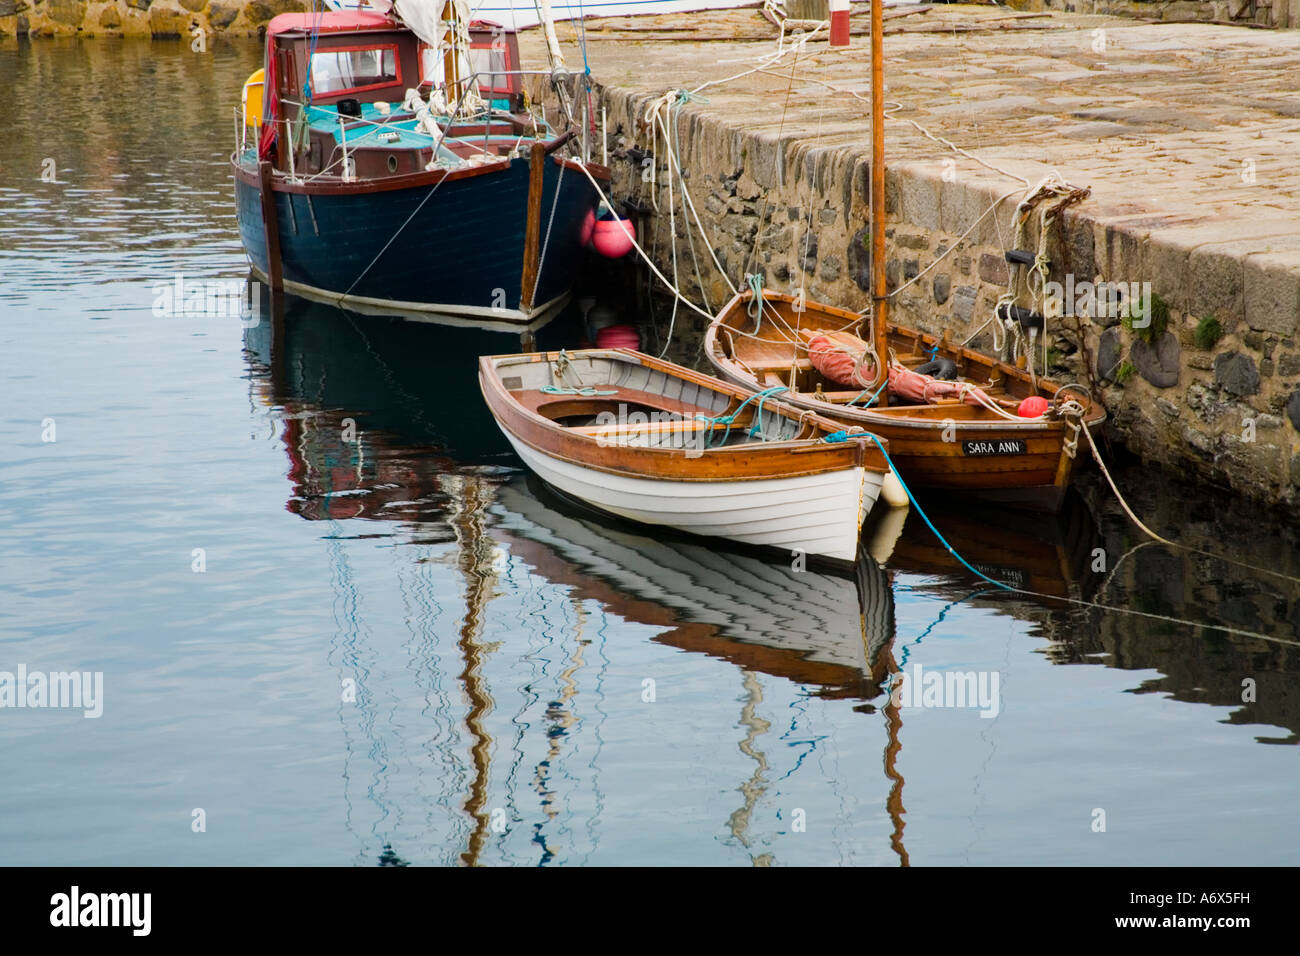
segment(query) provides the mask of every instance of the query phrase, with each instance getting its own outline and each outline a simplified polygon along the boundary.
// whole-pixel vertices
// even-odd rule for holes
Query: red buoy
[[[639,333],[635,327],[629,324],[617,324],[601,328],[596,335],[596,344],[598,348],[624,348],[639,350],[640,346],[640,338]]]
[[[1035,418],[1040,417],[1049,409],[1049,404],[1048,400],[1041,396],[1030,396],[1021,401],[1017,409],[1017,414],[1023,418]]]
[[[634,224],[629,220],[611,216],[595,220],[591,240],[595,251],[604,256],[613,259],[621,258],[632,250],[636,230]]]

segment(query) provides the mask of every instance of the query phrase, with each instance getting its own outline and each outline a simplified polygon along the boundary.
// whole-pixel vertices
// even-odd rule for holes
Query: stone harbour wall
[[[1111,415],[1108,433],[1140,456],[1268,503],[1300,512],[1300,341],[1300,272],[1284,258],[1257,254],[1255,245],[1210,225],[1184,234],[1179,242],[1152,241],[1141,217],[1107,217],[1085,202],[1066,211],[1047,238],[1052,280],[1065,284],[1067,275],[1113,282],[1150,281],[1151,325],[1140,329],[1116,316],[1063,317],[1049,322],[1050,376],[1058,382],[1081,381],[1102,397]],[[702,224],[730,281],[740,287],[746,273],[763,273],[768,286],[857,310],[868,306],[870,271],[868,236],[869,152],[846,146],[818,147],[767,131],[751,132],[688,106],[679,113],[680,161]],[[894,320],[963,341],[989,319],[1010,278],[1004,252],[1020,190],[962,239],[978,216],[1008,191],[1005,179],[945,181],[937,164],[901,162],[887,169],[887,274],[891,291],[920,276],[891,300]],[[600,89],[614,178],[613,197],[647,211],[638,216],[641,242],[668,276],[672,269],[666,155],[653,155],[644,116],[653,96],[608,86]],[[677,278],[686,296],[719,309],[731,291],[708,257],[699,229],[682,210],[680,190],[676,198]],[[679,347],[694,355],[707,322],[679,308],[675,333]],[[970,344],[992,355],[991,329],[986,326]],[[1024,248],[1038,249],[1037,228],[1031,226]]]
[[[1101,14],[1167,22],[1206,22],[1240,24],[1250,26],[1300,29],[1300,0],[1008,0],[1007,6],[1022,11],[1059,11],[1069,13]]]
[[[117,37],[194,38],[199,30],[205,35],[255,36],[264,31],[267,22],[280,13],[306,10],[308,5],[300,0],[0,0],[0,36],[61,37]]]

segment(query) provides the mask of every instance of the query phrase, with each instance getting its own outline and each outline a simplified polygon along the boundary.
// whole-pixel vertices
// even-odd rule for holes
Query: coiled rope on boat
[[[758,431],[761,427],[761,416],[765,399],[777,393],[788,390],[786,386],[776,386],[751,394],[731,413],[714,417],[710,417],[700,413],[695,416],[695,420],[704,422],[711,426],[716,425],[727,425],[721,443],[725,444],[730,435],[731,429],[737,416],[751,402],[757,399],[758,403],[754,419],[754,423],[749,430],[749,437],[757,437],[766,442],[766,438]],[[706,440],[706,447],[712,447],[712,432]]]

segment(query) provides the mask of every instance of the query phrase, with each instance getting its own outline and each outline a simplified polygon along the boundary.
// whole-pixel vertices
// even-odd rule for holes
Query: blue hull
[[[287,288],[310,295],[347,296],[350,303],[487,318],[526,320],[566,294],[584,253],[580,235],[585,219],[599,201],[595,188],[581,171],[546,161],[541,209],[541,267],[532,309],[521,309],[521,281],[529,183],[529,159],[517,158],[506,169],[417,187],[365,193],[275,193],[284,281]],[[269,275],[259,187],[236,175],[237,214],[243,244],[256,271]],[[256,170],[245,164],[243,171],[254,176]]]

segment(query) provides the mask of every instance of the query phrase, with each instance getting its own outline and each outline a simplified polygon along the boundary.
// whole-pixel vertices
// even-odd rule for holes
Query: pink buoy
[[[1021,401],[1017,409],[1017,414],[1023,418],[1035,418],[1040,417],[1049,409],[1049,404],[1048,400],[1041,396],[1030,396]]]
[[[582,223],[580,231],[580,245],[585,246],[591,241],[596,222],[596,213],[594,209],[588,211]]]
[[[596,344],[598,348],[624,348],[639,350],[640,346],[640,336],[635,327],[629,324],[618,324],[601,328],[596,335]]]
[[[625,256],[632,250],[635,233],[635,226],[630,220],[617,218],[611,215],[611,218],[595,219],[591,241],[596,252],[608,258],[615,259]]]

